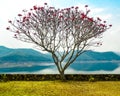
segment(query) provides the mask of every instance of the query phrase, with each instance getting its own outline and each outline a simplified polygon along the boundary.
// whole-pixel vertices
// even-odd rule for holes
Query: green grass
[[[0,82],[0,96],[120,96],[120,82],[118,81],[109,81],[93,82],[89,82],[73,81],[64,82],[56,81],[11,81],[7,82]]]

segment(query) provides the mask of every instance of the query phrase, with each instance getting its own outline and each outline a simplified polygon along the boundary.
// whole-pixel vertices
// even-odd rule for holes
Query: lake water
[[[109,61],[105,62],[107,61],[102,62],[104,61],[100,62],[76,62],[69,67],[65,72],[67,74],[120,74],[120,63],[118,62],[110,62],[112,61],[108,62]],[[58,74],[58,71],[55,65],[53,64],[55,63],[30,63],[14,64],[7,63],[5,64],[0,64],[0,74]]]

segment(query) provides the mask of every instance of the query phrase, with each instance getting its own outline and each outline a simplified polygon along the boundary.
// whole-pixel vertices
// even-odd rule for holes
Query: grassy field
[[[120,96],[120,82],[118,81],[111,81],[95,82],[89,82],[73,81],[64,82],[56,81],[11,81],[7,82],[0,82],[0,96]]]

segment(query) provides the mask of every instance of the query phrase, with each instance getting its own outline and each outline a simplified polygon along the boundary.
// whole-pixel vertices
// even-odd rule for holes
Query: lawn
[[[57,81],[11,81],[7,82],[0,82],[0,96],[120,96],[120,82],[118,81],[106,81],[94,82],[90,82],[74,81],[63,82]]]

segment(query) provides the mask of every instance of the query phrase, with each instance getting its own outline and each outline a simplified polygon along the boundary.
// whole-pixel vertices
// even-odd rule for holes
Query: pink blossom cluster
[[[19,29],[18,31],[19,28],[30,28],[28,27],[32,24],[33,27],[38,27],[36,23],[36,22],[41,24],[38,25],[42,26],[44,25],[49,27],[49,25],[53,24],[54,27],[56,23],[56,27],[59,29],[63,29],[64,26],[64,30],[68,31],[68,33],[70,29],[71,31],[71,26],[73,26],[77,29],[75,30],[81,29],[82,31],[82,27],[87,27],[86,30],[90,30],[94,28],[96,29],[92,32],[97,32],[92,34],[98,35],[96,34],[100,34],[106,31],[106,29],[110,28],[111,27],[113,26],[111,24],[109,25],[106,24],[106,21],[102,21],[98,16],[97,19],[92,18],[94,17],[89,17],[88,15],[90,11],[89,9],[88,11],[88,5],[85,5],[86,11],[86,12],[81,11],[78,6],[73,6],[69,8],[57,9],[54,8],[56,7],[51,7],[51,6],[49,7],[47,3],[46,4],[45,2],[43,7],[36,6],[36,5],[28,11],[23,14],[18,14],[19,19],[15,21],[19,24],[15,27],[21,26],[18,28],[16,28],[15,38],[17,38],[17,34],[18,35],[21,33]],[[10,20],[8,22],[13,25],[17,24],[16,23]],[[13,30],[9,27],[5,28],[8,30]],[[34,33],[35,36],[38,33]],[[97,44],[99,44],[98,42]]]

